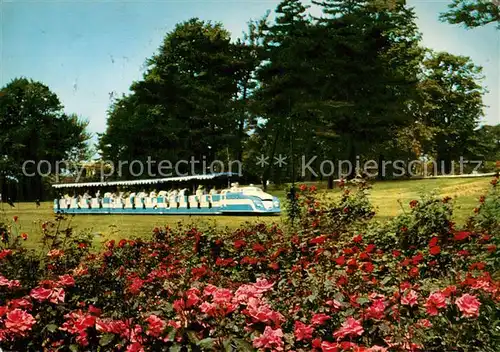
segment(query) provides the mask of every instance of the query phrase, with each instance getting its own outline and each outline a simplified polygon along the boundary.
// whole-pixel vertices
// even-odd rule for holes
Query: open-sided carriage
[[[54,212],[70,214],[125,214],[204,215],[238,214],[275,215],[280,214],[281,210],[279,199],[252,185],[241,187],[236,183],[222,190],[217,190],[216,185],[229,181],[233,174],[229,173],[214,174],[141,180],[79,183],[54,184],[53,187],[58,191],[59,195],[54,201]],[[93,197],[90,190],[95,190]],[[143,191],[136,192],[137,188]]]

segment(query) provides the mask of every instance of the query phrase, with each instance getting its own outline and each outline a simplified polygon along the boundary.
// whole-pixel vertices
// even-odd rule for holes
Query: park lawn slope
[[[471,216],[480,196],[484,194],[488,188],[490,178],[485,178],[469,178],[406,180],[375,182],[370,192],[370,199],[377,210],[376,220],[384,221],[399,214],[406,208],[411,200],[419,198],[422,194],[432,192],[440,196],[448,196],[453,198],[455,203],[454,220],[461,225]],[[61,226],[65,227],[69,224],[75,231],[85,231],[93,234],[95,245],[111,239],[118,240],[122,238],[145,237],[150,235],[154,227],[191,225],[195,224],[197,228],[211,227],[221,229],[234,229],[248,223],[281,223],[284,219],[284,214],[280,217],[222,216],[181,216],[147,215],[80,215],[67,218]],[[14,209],[4,203],[1,216],[10,219],[14,216],[18,216],[19,231],[28,234],[27,247],[36,248],[40,242],[41,225],[45,221],[53,218],[52,202],[44,202],[38,209],[34,203],[18,203]],[[326,183],[318,182],[319,193],[334,198],[340,195],[339,189],[326,190]],[[284,208],[286,190],[274,189],[269,192],[279,197]]]

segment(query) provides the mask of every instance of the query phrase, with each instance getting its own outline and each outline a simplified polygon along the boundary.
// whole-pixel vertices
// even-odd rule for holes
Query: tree
[[[430,52],[423,62],[424,67],[422,80],[420,87],[424,103],[420,106],[424,124],[435,129],[435,136],[431,147],[435,153],[438,165],[442,165],[443,172],[449,174],[452,170],[452,161],[469,153],[474,131],[483,112],[484,105],[482,98],[485,91],[481,85],[482,76],[481,67],[477,66],[467,57],[454,55],[444,52]]]
[[[237,146],[242,137],[242,131],[246,114],[238,100],[245,101],[247,97],[238,97],[240,90],[250,90],[251,71],[255,61],[251,48],[242,43],[234,44],[230,43],[230,35],[220,24],[201,21],[195,18],[177,25],[173,31],[167,34],[158,52],[147,61],[148,68],[141,80],[132,84],[132,94],[115,101],[109,112],[108,127],[106,133],[100,137],[100,146],[106,158],[120,158],[144,160],[148,157],[154,159],[176,160],[194,158],[201,161],[205,157],[209,162],[217,157],[226,156],[229,149],[241,149]]]
[[[479,160],[487,161],[491,162],[500,161],[500,124],[496,125],[484,125],[475,131],[473,141],[473,157],[481,159]]]
[[[406,7],[404,1],[381,2],[372,0],[362,1],[348,1],[326,0],[318,3],[323,9],[324,16],[318,20],[327,41],[323,44],[326,49],[318,69],[322,76],[322,96],[331,101],[344,102],[325,113],[323,121],[326,128],[336,132],[343,147],[340,156],[349,159],[354,167],[358,153],[381,145],[379,159],[384,160],[382,151],[387,140],[392,140],[400,129],[411,124],[413,118],[407,109],[416,92],[418,68],[422,57],[422,51],[419,45],[420,39],[413,10]]]
[[[259,85],[253,97],[255,113],[264,120],[257,131],[263,143],[259,151],[271,161],[262,174],[262,181],[265,188],[267,179],[271,176],[271,167],[274,161],[274,156],[279,152],[287,155],[287,165],[293,168],[291,174],[293,179],[296,170],[294,161],[296,150],[303,150],[312,140],[312,126],[314,122],[314,112],[318,86],[314,83],[318,76],[311,59],[320,54],[321,44],[313,35],[313,29],[305,13],[307,8],[298,0],[283,0],[276,9],[276,17],[273,23],[266,23],[262,32],[265,53],[262,62],[257,71]],[[279,176],[279,170],[275,170],[275,181]]]
[[[0,164],[0,190],[5,179],[18,180],[21,193],[25,195],[27,199],[39,199],[43,196],[42,189],[42,179],[40,175],[30,177],[24,176],[23,167],[25,161],[32,161],[24,171],[31,174],[37,171],[35,166],[41,161],[54,172],[57,161],[67,160],[83,153],[88,149],[87,142],[91,136],[85,131],[88,123],[74,115],[68,115],[63,112],[63,107],[57,96],[45,84],[24,78],[19,78],[13,80],[4,87],[0,99],[0,148],[2,160]]]
[[[234,111],[238,116],[235,149],[235,154],[236,160],[243,161],[243,155],[245,143],[249,136],[249,132],[255,129],[257,123],[256,118],[251,109],[252,96],[258,85],[256,74],[257,68],[261,62],[263,55],[263,48],[261,40],[262,35],[261,30],[266,20],[266,16],[259,21],[249,21],[248,33],[244,33],[243,40],[239,39],[233,44],[235,64],[237,68],[236,72],[236,79],[238,87],[238,92],[234,104]]]
[[[448,11],[440,15],[440,20],[453,24],[462,24],[469,28],[473,28],[483,26],[492,23],[497,23],[497,26],[500,30],[500,1],[496,0],[453,0],[453,2],[448,5]]]

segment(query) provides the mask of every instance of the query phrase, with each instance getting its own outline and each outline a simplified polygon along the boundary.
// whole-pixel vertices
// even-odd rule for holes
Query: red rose
[[[31,330],[31,328],[36,322],[32,315],[23,310],[19,309],[15,309],[6,314],[5,327],[13,333],[18,335],[25,336],[27,331]]]
[[[437,255],[439,254],[441,250],[440,246],[433,246],[435,247],[431,247],[429,251],[431,255]]]
[[[434,292],[428,297],[426,302],[425,304],[427,313],[430,315],[434,316],[439,314],[438,309],[441,308],[445,308],[446,306],[446,298],[444,294],[440,292]]]
[[[252,249],[256,252],[261,252],[265,251],[265,247],[262,244],[256,243],[252,246]]]
[[[412,267],[409,272],[409,276],[412,277],[417,277],[419,274],[419,269],[416,267]]]
[[[409,292],[402,296],[401,300],[401,304],[405,305],[409,305],[411,307],[415,305],[418,305],[418,295],[414,290],[410,290]]]
[[[430,240],[429,245],[429,247],[433,247],[437,245],[439,240],[438,237],[434,237]]]
[[[397,250],[392,250],[392,255],[395,257],[399,257],[401,254],[401,252]]]
[[[75,285],[75,281],[73,277],[71,275],[65,274],[66,275],[59,276],[59,280],[58,283],[62,286],[73,286]]]
[[[313,335],[314,328],[303,323],[299,321],[295,321],[294,328],[294,335],[297,341],[308,340],[312,339],[312,333]]]
[[[236,249],[239,249],[245,246],[246,245],[246,241],[239,239],[237,240],[235,240],[233,244]]]
[[[362,241],[362,236],[360,235],[358,235],[353,238],[353,242],[357,243],[361,243]]]
[[[41,301],[47,300],[51,295],[52,294],[52,290],[41,287],[37,287],[37,288],[31,290],[30,296],[35,299]]]
[[[323,235],[316,237],[312,239],[311,239],[309,243],[312,244],[321,244],[325,242],[327,238],[327,236]]]
[[[148,324],[148,329],[146,333],[151,336],[156,337],[160,336],[166,326],[167,325],[165,321],[164,321],[155,315],[153,314],[146,319],[146,321]]]
[[[471,234],[470,232],[462,231],[463,232],[459,232],[454,235],[454,240],[457,241],[461,241],[467,239]]]

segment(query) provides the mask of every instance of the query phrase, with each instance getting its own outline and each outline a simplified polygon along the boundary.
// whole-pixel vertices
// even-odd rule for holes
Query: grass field
[[[490,178],[439,179],[394,181],[378,182],[374,184],[370,194],[371,201],[377,209],[377,219],[384,221],[402,212],[401,204],[408,210],[408,203],[413,199],[417,199],[421,193],[433,192],[441,196],[449,196],[455,198],[455,221],[462,224],[472,213],[474,208],[478,203],[479,197],[487,191]],[[122,215],[78,215],[67,219],[74,231],[88,231],[95,235],[95,243],[98,244],[109,239],[117,239],[141,236],[149,236],[153,227],[167,225],[174,226],[179,223],[186,225],[191,224],[201,227],[212,225],[221,228],[235,228],[247,222],[254,223],[263,221],[269,223],[283,221],[282,217],[220,216],[208,216]],[[18,223],[22,232],[28,233],[27,246],[34,248],[39,247],[40,227],[42,222],[53,218],[52,202],[44,202],[38,209],[34,203],[17,203],[15,209],[6,204],[1,205],[0,222],[5,218],[10,220],[15,215],[19,217]],[[326,192],[333,197],[340,195],[339,189],[326,191],[326,183],[317,183],[320,192]],[[286,191],[277,189],[269,192],[284,200]]]

